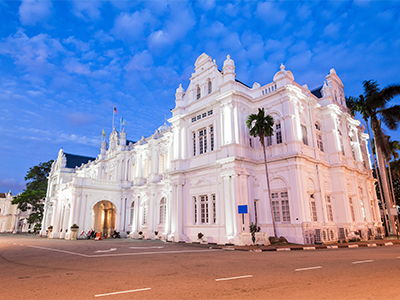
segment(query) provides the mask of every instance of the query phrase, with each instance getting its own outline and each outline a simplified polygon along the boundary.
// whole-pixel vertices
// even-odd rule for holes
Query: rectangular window
[[[209,116],[213,114],[213,110],[209,110],[211,111],[208,111],[208,116]]]
[[[201,222],[202,224],[209,223],[209,213],[208,200],[208,196],[206,195],[204,196],[200,196],[200,200],[201,216]]]
[[[204,153],[208,152],[207,151],[207,138],[206,129],[204,129]]]
[[[333,222],[333,212],[332,207],[331,200],[330,196],[326,196],[326,203],[327,213],[327,217],[329,222]]]
[[[280,222],[280,214],[279,205],[279,201],[272,201],[273,209],[274,216],[275,220],[275,222]]]
[[[202,118],[204,118],[208,115],[206,113],[202,113]]]
[[[320,151],[324,152],[323,142],[322,140],[322,136],[321,134],[317,134],[317,146]]]
[[[266,139],[266,146],[271,146],[272,144],[272,137],[271,136],[267,136]]]
[[[314,194],[311,194],[310,197],[310,209],[311,221],[316,222],[318,222],[317,214],[316,203],[314,198]]]
[[[198,212],[197,205],[197,201],[196,197],[193,197],[194,209],[194,223],[197,224],[198,220]]]
[[[352,156],[354,160],[356,160],[355,149],[354,150],[354,145],[352,144],[351,146]]]
[[[355,213],[352,199],[350,196],[349,198],[350,209],[351,213],[352,221],[355,222]]]
[[[196,121],[196,117],[193,117],[192,120],[192,122],[195,122]]]
[[[252,143],[252,139],[250,137],[249,139],[249,143],[250,147],[253,147]]]
[[[302,142],[306,145],[308,145],[308,142],[307,129],[305,125],[301,125],[302,138]]]
[[[193,156],[196,156],[196,133],[193,133]]]
[[[341,136],[340,139],[340,143],[342,155],[346,156],[345,155],[344,146],[343,142],[343,138]]]
[[[365,220],[366,222],[366,217],[365,210],[364,206],[363,199],[360,198],[360,202],[361,210],[364,222]]]
[[[254,211],[255,221],[256,225],[258,222],[258,217],[257,206],[257,202],[259,201],[255,200],[254,201]]]
[[[216,221],[216,197],[214,193],[212,196],[213,215],[213,222],[215,225]]]
[[[214,149],[214,137],[213,126],[210,126],[210,151],[213,151]]]
[[[282,222],[289,222],[291,221],[290,217],[290,213],[288,197],[288,193],[286,192],[282,192],[281,194],[281,198],[282,216]]]
[[[198,115],[197,118],[197,120],[200,120],[201,119],[201,115]]]

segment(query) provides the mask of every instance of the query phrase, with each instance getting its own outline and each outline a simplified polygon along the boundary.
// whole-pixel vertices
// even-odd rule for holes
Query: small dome
[[[180,84],[178,88],[176,90],[176,94],[181,94],[185,92],[185,91],[182,86],[182,84]]]
[[[291,71],[289,71],[285,70],[285,66],[281,63],[280,70],[274,76],[273,81],[277,82],[278,81],[282,79],[287,78],[292,81],[294,81],[294,77]]]
[[[227,59],[225,60],[223,65],[224,67],[224,68],[228,66],[233,66],[235,65],[234,62],[230,57],[230,55],[227,55]]]
[[[162,132],[168,129],[170,127],[165,123],[157,129],[159,130],[157,131]]]

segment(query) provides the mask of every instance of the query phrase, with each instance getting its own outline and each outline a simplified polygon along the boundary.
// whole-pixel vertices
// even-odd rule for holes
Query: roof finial
[[[280,70],[285,70],[285,65],[284,67],[283,63],[281,63]]]

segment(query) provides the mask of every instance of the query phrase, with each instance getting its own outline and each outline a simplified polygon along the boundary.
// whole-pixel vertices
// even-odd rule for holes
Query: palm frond
[[[377,112],[381,117],[382,122],[391,130],[396,130],[398,127],[400,120],[400,105],[395,105],[391,107],[379,110]]]

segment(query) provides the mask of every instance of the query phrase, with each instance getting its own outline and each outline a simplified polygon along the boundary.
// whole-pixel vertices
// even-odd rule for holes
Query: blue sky
[[[170,109],[174,108],[175,91],[180,83],[187,89],[196,58],[204,52],[214,58],[221,69],[226,55],[230,55],[236,64],[237,79],[251,86],[255,81],[263,85],[271,82],[281,63],[294,73],[296,83],[308,85],[310,89],[321,86],[330,69],[334,68],[344,83],[346,95],[358,96],[362,91],[362,81],[372,79],[377,80],[381,87],[400,82],[400,1],[284,1],[90,1],[0,1],[0,110],[0,192],[11,190],[14,195],[24,189],[24,177],[30,166],[56,158],[59,148],[63,147],[65,152],[96,157],[99,152],[102,128],[109,134],[111,130],[113,104],[127,122],[125,129],[130,140],[138,140],[151,134],[164,123],[165,114],[170,117]],[[400,140],[399,133],[389,132],[395,140]],[[399,96],[392,103],[400,104]]]

